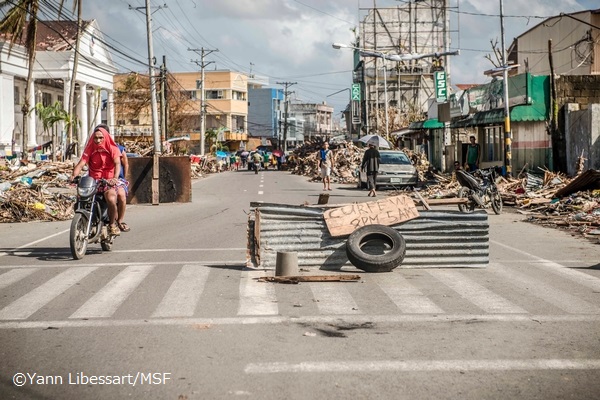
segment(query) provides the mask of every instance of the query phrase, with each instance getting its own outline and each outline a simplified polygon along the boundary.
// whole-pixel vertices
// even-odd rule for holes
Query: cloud
[[[207,59],[216,63],[210,67],[248,72],[253,62],[253,73],[269,76],[274,87],[275,82],[285,80],[299,82],[293,88],[299,96],[312,101],[327,101],[335,106],[336,113],[345,107],[348,99],[344,93],[331,97],[326,96],[350,86],[352,79],[351,71],[353,60],[352,51],[331,49],[332,42],[352,43],[354,37],[351,30],[373,4],[372,0],[179,0],[166,2],[169,8],[153,11],[154,53],[158,59],[166,54],[168,67],[173,71],[193,71],[198,67],[189,60],[198,57],[187,48],[218,48],[220,52],[211,54]],[[499,1],[460,0],[460,10],[451,9],[452,48],[461,48],[461,55],[451,58],[452,83],[481,83],[489,80],[482,73],[493,65],[483,57],[492,51],[489,40],[500,40]],[[143,71],[147,53],[145,15],[137,11],[130,10],[124,0],[103,0],[84,4],[84,17],[98,19],[100,27],[110,38],[109,42],[143,63],[131,63],[121,57],[115,57],[120,69]],[[529,0],[522,2],[505,0],[504,5],[506,47],[514,38],[542,21],[538,18],[514,18],[514,16],[549,16],[597,7],[596,0]],[[377,0],[378,7],[397,7],[403,3],[396,0]],[[131,6],[140,6],[144,1],[130,0]],[[153,0],[154,6],[165,2]],[[450,0],[450,5],[456,5],[456,0]]]

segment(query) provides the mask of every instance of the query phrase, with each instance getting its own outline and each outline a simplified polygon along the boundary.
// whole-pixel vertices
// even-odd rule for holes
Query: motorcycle
[[[458,193],[458,198],[465,198],[469,201],[458,205],[459,211],[466,213],[472,213],[476,207],[487,208],[491,207],[495,214],[501,214],[503,206],[502,199],[496,184],[496,170],[493,166],[492,168],[480,169],[471,174],[462,170],[456,170],[456,176],[458,181],[461,186]]]
[[[108,206],[103,194],[97,189],[108,186],[108,181],[101,179],[97,181],[89,176],[80,177],[76,178],[74,182],[77,183],[77,202],[75,208],[75,214],[71,223],[70,232],[70,245],[71,253],[74,259],[81,259],[85,256],[88,244],[100,242],[102,250],[107,251],[111,251],[115,236],[110,234],[108,228],[110,221],[108,215]]]

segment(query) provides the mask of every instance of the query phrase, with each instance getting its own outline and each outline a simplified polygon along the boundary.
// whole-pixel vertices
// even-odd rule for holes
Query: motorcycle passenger
[[[71,182],[79,175],[83,167],[87,164],[89,169],[88,174],[95,179],[104,179],[108,181],[108,187],[104,188],[104,197],[108,206],[108,214],[110,223],[108,229],[110,234],[116,236],[120,235],[120,230],[116,222],[118,214],[117,201],[117,194],[120,190],[124,193],[123,181],[118,180],[121,168],[121,161],[120,163],[121,152],[107,130],[100,126],[95,128],[86,145],[80,160],[75,166],[71,178]]]

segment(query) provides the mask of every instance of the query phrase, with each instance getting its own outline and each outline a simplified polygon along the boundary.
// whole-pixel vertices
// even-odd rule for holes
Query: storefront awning
[[[427,119],[429,120],[422,121],[418,121],[412,122],[409,126],[410,129],[439,129],[444,127],[444,124],[436,119]]]
[[[474,114],[471,118],[454,122],[449,126],[452,128],[456,128],[470,126],[501,124],[504,122],[504,109],[495,109]],[[545,109],[539,110],[541,108],[529,105],[513,107],[510,111],[510,116],[511,122],[541,121],[545,121],[547,118]]]

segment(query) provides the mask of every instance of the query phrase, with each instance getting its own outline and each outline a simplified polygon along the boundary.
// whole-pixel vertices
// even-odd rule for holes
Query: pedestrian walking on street
[[[376,197],[376,183],[378,171],[381,160],[380,153],[376,148],[374,144],[369,144],[369,148],[365,151],[361,165],[361,169],[366,172],[367,176],[367,182],[369,190],[368,196]]]
[[[319,166],[321,170],[321,175],[323,180],[324,190],[332,191],[330,186],[331,180],[331,175],[334,163],[332,151],[329,148],[329,143],[325,142],[322,148],[319,153]]]

